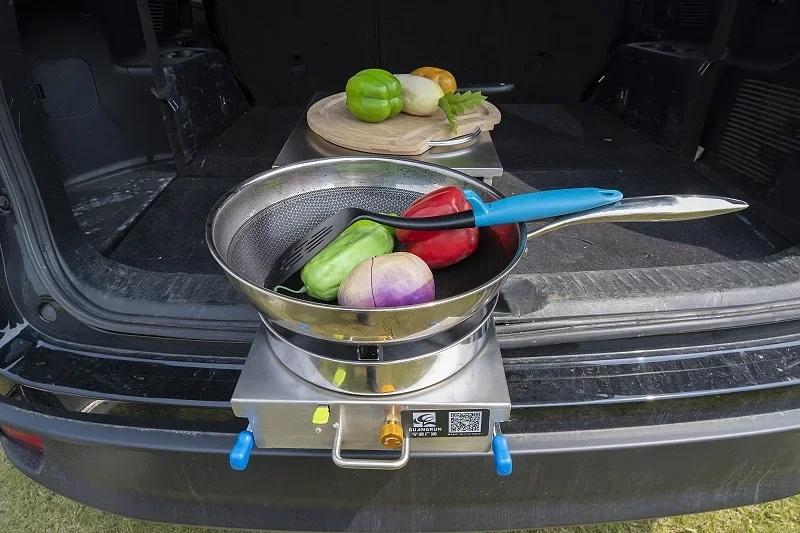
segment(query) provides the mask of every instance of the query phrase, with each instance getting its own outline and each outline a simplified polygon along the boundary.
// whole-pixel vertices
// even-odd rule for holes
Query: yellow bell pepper
[[[426,66],[416,69],[410,73],[413,75],[424,77],[437,83],[441,88],[444,93],[455,93],[457,86],[456,81],[453,75],[449,71],[435,67]]]

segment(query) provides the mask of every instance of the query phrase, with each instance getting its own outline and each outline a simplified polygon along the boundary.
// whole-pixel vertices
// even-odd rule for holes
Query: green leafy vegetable
[[[473,108],[487,98],[479,91],[474,93],[470,90],[463,93],[446,93],[438,102],[439,106],[444,112],[451,126],[453,133],[457,133],[457,125],[455,121],[455,116]]]

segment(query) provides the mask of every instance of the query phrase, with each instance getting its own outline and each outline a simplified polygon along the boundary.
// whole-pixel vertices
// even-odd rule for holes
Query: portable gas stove
[[[496,469],[499,475],[510,475],[512,466],[506,439],[500,433],[498,424],[510,418],[510,400],[490,309],[436,336],[401,344],[371,345],[328,342],[291,332],[264,320],[250,351],[231,401],[234,413],[249,420],[248,429],[241,433],[230,455],[231,467],[240,471],[246,467],[252,447],[331,450],[334,463],[343,468],[366,469],[397,469],[403,467],[414,452],[493,452]],[[385,451],[387,457],[375,456],[363,457],[365,451]]]

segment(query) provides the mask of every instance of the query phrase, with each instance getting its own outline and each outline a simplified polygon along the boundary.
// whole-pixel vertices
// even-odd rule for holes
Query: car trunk
[[[135,2],[34,2],[17,8],[16,19],[25,84],[14,93],[9,70],[3,81],[11,119],[19,118],[19,139],[29,160],[48,154],[33,176],[50,223],[69,206],[77,224],[63,222],[51,234],[66,276],[84,298],[107,312],[104,319],[88,313],[88,321],[99,328],[140,334],[245,340],[255,331],[256,317],[229,285],[206,248],[204,228],[207,214],[223,193],[249,177],[270,168],[316,92],[341,92],[348,77],[362,68],[378,66],[400,73],[428,63],[451,69],[462,87],[514,83],[514,91],[488,95],[503,115],[491,135],[505,172],[493,184],[505,196],[546,189],[590,186],[617,189],[629,196],[681,193],[732,196],[750,201],[751,209],[734,215],[670,224],[607,224],[570,227],[535,239],[503,291],[496,316],[503,345],[513,347],[564,340],[565,327],[578,336],[641,335],[628,319],[677,328],[724,327],[704,323],[705,312],[796,297],[798,217],[789,200],[796,192],[800,142],[800,86],[795,66],[762,68],[786,60],[787,51],[768,42],[782,39],[780,4],[741,8],[731,29],[723,35],[733,57],[747,35],[748,47],[744,59],[717,61],[711,56],[725,3],[706,2],[702,21],[687,7],[678,20],[665,16],[672,2],[561,2],[556,5],[490,6],[480,20],[461,2],[464,15],[452,13],[452,2],[432,7],[431,20],[449,20],[450,30],[419,30],[416,19],[374,4],[332,26],[339,8],[323,2],[310,9],[218,0],[201,6],[182,2],[148,2],[171,93],[165,105],[172,106],[177,133],[171,144],[157,99],[151,94],[152,76]],[[471,24],[483,37],[442,44],[441,35],[472,35]],[[694,325],[674,313],[694,311]]]

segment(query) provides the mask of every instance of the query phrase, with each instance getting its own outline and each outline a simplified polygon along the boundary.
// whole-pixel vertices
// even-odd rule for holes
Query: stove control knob
[[[395,420],[387,420],[380,429],[380,441],[383,446],[387,448],[397,448],[401,446],[403,442],[404,435],[402,426]]]

